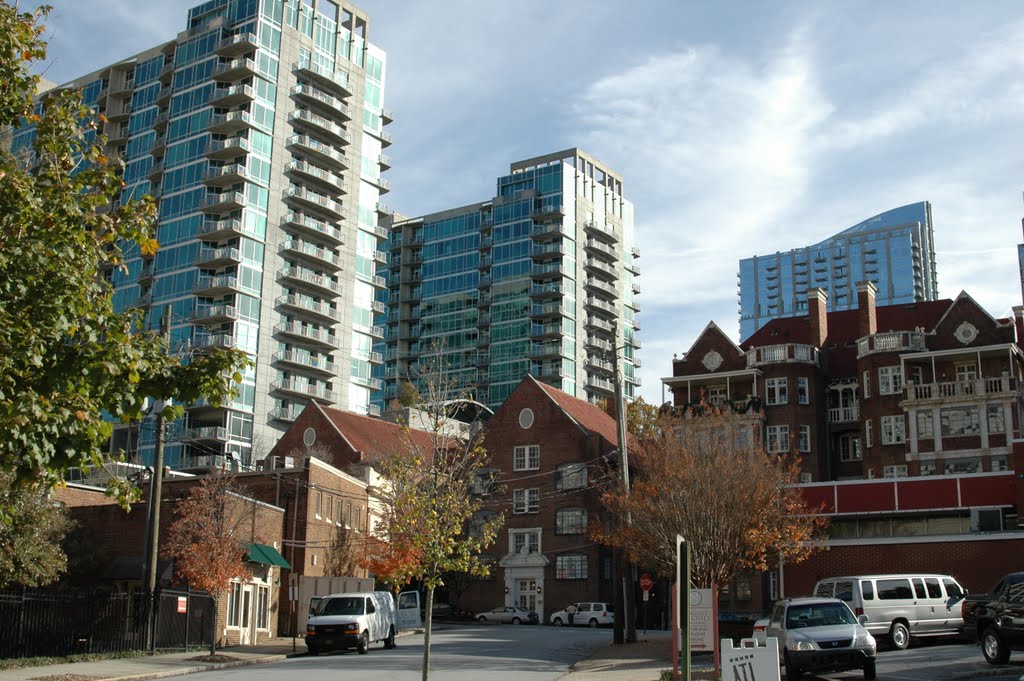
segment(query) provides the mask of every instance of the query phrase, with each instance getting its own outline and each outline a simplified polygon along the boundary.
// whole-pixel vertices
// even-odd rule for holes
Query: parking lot
[[[916,642],[911,648],[902,651],[889,649],[883,644],[879,649],[877,667],[877,680],[882,681],[953,681],[978,678],[1015,681],[1024,675],[1024,654],[1017,653],[1012,656],[1009,665],[996,667],[985,662],[980,649],[977,645],[956,641]],[[847,672],[839,674],[829,674],[817,676],[805,675],[805,679],[839,680],[863,678],[860,672]]]

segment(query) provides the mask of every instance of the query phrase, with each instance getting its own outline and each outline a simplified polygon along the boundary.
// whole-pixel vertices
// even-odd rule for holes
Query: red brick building
[[[803,460],[803,487],[810,501],[823,504],[833,523],[827,549],[801,565],[784,567],[771,580],[768,597],[782,591],[791,596],[807,592],[818,577],[855,572],[929,571],[951,573],[975,591],[989,588],[993,574],[1019,568],[1012,556],[1024,547],[1017,516],[1020,500],[1014,468],[1014,440],[1021,439],[1021,381],[1024,376],[1024,308],[1015,308],[1015,320],[995,319],[963,292],[954,300],[876,307],[874,284],[858,283],[858,309],[826,313],[826,292],[817,288],[810,291],[807,316],[772,320],[738,347],[712,322],[684,356],[673,360],[673,376],[663,379],[677,408],[703,400],[747,411],[758,424],[767,451],[798,454]]]

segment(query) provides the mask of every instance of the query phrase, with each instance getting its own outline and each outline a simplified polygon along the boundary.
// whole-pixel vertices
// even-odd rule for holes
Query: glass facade
[[[188,406],[185,418],[169,426],[165,456],[170,466],[251,466],[268,452],[283,431],[311,399],[364,414],[376,411],[370,395],[380,387],[371,369],[383,359],[372,347],[384,334],[374,317],[384,309],[375,299],[386,283],[375,270],[384,260],[379,244],[387,234],[378,224],[380,198],[389,188],[381,173],[391,164],[383,151],[392,141],[384,127],[392,117],[383,107],[386,54],[365,40],[369,19],[357,8],[328,0],[211,0],[188,11],[187,28],[177,38],[68,84],[108,120],[103,126],[111,150],[125,160],[123,201],[148,194],[159,200],[158,252],[152,259],[130,251],[126,269],[107,272],[119,309],[134,306],[145,311],[147,328],[156,329],[166,307],[171,307],[173,347],[184,355],[217,347],[241,348],[255,360],[233,402],[219,409],[203,403]],[[150,423],[133,432],[120,432],[115,441],[143,464],[151,460],[155,434]],[[15,143],[24,146],[32,133],[23,130]]]
[[[868,219],[817,244],[784,252],[744,259],[739,262],[739,291],[740,337],[745,340],[771,319],[806,315],[808,290],[822,287],[828,292],[827,311],[854,310],[857,306],[856,283],[871,280],[877,287],[877,306],[936,300],[938,296],[933,229],[929,202],[920,202],[896,208]]]
[[[397,397],[402,380],[418,384],[417,368],[426,363],[443,366],[455,383],[491,409],[499,407],[526,374],[587,400],[613,395],[614,352],[618,350],[625,394],[631,398],[638,382],[635,376],[637,339],[636,269],[632,207],[622,196],[621,179],[585,154],[575,149],[513,164],[509,174],[498,178],[496,194],[491,201],[393,223],[389,239],[390,262],[381,271],[391,292],[385,337],[382,405]]]

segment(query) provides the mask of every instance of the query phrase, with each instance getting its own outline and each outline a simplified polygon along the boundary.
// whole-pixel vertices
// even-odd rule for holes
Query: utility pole
[[[619,355],[620,347],[616,346],[614,350],[614,380],[617,434],[623,488],[626,495],[630,493],[630,481],[627,442],[626,412],[620,372]],[[635,604],[634,584],[635,578],[635,568],[623,550],[621,558],[622,569],[618,576],[621,581],[623,601],[622,615],[624,628],[624,642],[629,643],[636,643]],[[616,322],[613,326],[613,339],[618,339],[618,325]],[[631,513],[627,509],[626,524],[631,526]]]
[[[155,416],[155,443],[153,469],[151,480],[148,535],[146,554],[147,561],[146,568],[146,646],[150,653],[154,653],[155,643],[156,592],[159,538],[160,510],[162,499],[162,489],[164,442],[164,422],[163,411],[166,405],[163,400],[154,402]],[[171,305],[164,307],[164,314],[161,320],[161,335],[168,349],[170,345]]]

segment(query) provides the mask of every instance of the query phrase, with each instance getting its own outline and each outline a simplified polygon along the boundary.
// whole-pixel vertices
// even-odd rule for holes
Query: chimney
[[[877,287],[871,281],[862,281],[856,283],[858,299],[858,337],[873,335],[877,333],[876,300]]]
[[[1020,349],[1024,350],[1024,306],[1014,306],[1013,310],[1016,334],[1016,344]]]
[[[828,295],[825,289],[821,288],[812,288],[808,294],[808,309],[811,332],[811,343],[819,349],[824,347],[825,341],[828,335],[827,314],[827,303]]]

